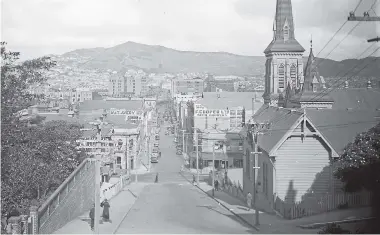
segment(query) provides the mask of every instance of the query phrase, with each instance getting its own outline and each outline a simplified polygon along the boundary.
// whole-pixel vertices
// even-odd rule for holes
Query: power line
[[[349,81],[366,68],[372,63],[376,61],[379,58],[377,57],[376,57],[371,61],[365,66],[361,69],[355,74],[351,76],[351,77],[346,80]],[[345,81],[339,84],[339,85],[332,89],[328,92],[324,94],[320,97],[318,98],[322,98],[327,95],[333,91],[337,88],[341,86]],[[367,57],[369,57],[377,52],[380,48],[376,49],[372,54]],[[338,82],[345,77],[340,78],[342,79],[338,79],[338,81],[336,83]],[[348,74],[351,71],[347,72],[344,76]],[[358,66],[353,67],[355,68]]]
[[[313,101],[326,91],[327,91],[339,82],[340,80],[345,79],[345,76],[350,73],[350,72],[355,70],[358,66],[362,64],[364,62],[360,62],[356,64],[357,65],[353,67],[340,78],[333,83],[330,88],[326,88],[322,91],[318,93],[312,98],[308,101]],[[373,47],[374,44],[372,44],[364,50],[356,59],[360,58],[363,55],[372,47]],[[333,77],[337,77],[343,70],[342,70]],[[375,53],[376,51],[374,52],[368,56],[367,57],[367,58],[371,55]]]

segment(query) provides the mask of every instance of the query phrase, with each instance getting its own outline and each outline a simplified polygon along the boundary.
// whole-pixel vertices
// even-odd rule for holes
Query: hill
[[[60,62],[70,66],[74,66],[83,69],[104,69],[119,70],[123,68],[141,69],[147,72],[162,73],[185,73],[189,72],[210,73],[216,75],[236,75],[240,76],[251,75],[263,75],[265,72],[265,56],[244,56],[223,52],[203,52],[181,51],[168,48],[162,46],[148,45],[131,42],[127,42],[110,48],[102,48],[80,49],[63,54],[60,58]],[[372,59],[368,58],[359,60],[353,59],[338,61],[318,58],[320,75],[327,77],[346,76],[356,75],[364,77],[373,77],[378,76],[378,69],[380,66],[380,59],[371,64],[357,75],[358,70],[354,70],[353,73],[345,74],[359,63],[366,66]],[[359,69],[364,66],[358,66]],[[307,59],[305,56],[305,64]],[[305,55],[309,54],[306,51]]]

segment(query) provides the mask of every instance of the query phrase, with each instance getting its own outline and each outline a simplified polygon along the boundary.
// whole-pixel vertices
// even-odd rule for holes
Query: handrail
[[[58,195],[70,181],[70,180],[74,178],[77,173],[85,166],[88,161],[92,162],[90,161],[93,159],[87,158],[68,176],[68,178],[52,193],[54,194],[50,195],[48,199],[39,207],[38,212],[39,213],[43,212]]]

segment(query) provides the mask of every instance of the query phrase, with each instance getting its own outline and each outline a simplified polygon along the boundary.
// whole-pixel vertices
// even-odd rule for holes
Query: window
[[[292,87],[296,87],[296,86],[297,70],[296,65],[292,64],[290,69],[290,73],[291,83]]]
[[[286,42],[289,38],[289,28],[290,27],[286,26],[284,28],[284,39]]]
[[[285,69],[284,64],[280,64],[279,68],[278,69],[278,84],[279,88],[284,88],[285,80]]]

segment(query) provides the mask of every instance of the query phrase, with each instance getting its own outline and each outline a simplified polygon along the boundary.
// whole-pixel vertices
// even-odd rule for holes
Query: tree
[[[336,177],[345,183],[345,191],[350,192],[360,191],[364,189],[373,193],[372,208],[373,216],[380,219],[380,204],[378,198],[380,198],[380,123],[364,133],[359,134],[352,143],[348,144],[344,150],[344,152],[338,161],[338,168],[335,174]],[[380,230],[380,220],[376,220],[369,226],[372,232],[378,233]]]
[[[29,207],[32,200],[43,201],[50,192],[60,185],[75,168],[83,158],[83,154],[76,151],[76,141],[80,136],[80,126],[62,121],[55,121],[44,123],[42,118],[38,116],[27,120],[20,119],[19,111],[23,110],[42,97],[30,94],[27,89],[32,85],[42,83],[47,80],[45,72],[55,65],[48,57],[44,57],[20,63],[17,61],[20,53],[7,51],[5,47],[6,43],[1,43],[1,55],[2,59],[1,72],[1,112],[2,129],[1,134],[1,153],[2,157],[1,166],[1,199],[2,213],[12,206],[21,207],[25,209]]]

